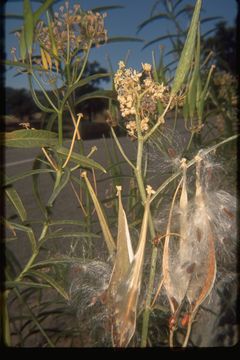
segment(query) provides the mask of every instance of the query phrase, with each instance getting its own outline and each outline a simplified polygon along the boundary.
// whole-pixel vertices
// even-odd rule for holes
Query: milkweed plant
[[[222,134],[205,143],[194,142],[194,137],[204,131],[204,113],[214,68],[201,64],[200,15],[202,0],[197,0],[183,49],[173,78],[162,77],[164,67],[158,68],[154,54],[152,64],[142,62],[140,70],[129,68],[126,61],[120,60],[117,72],[87,75],[85,71],[92,47],[98,47],[109,41],[104,22],[106,7],[84,11],[79,4],[71,6],[68,2],[53,11],[53,0],[47,0],[33,13],[30,0],[24,0],[23,27],[17,31],[18,47],[11,50],[12,60],[6,60],[6,66],[16,67],[18,72],[27,77],[33,100],[47,119],[43,128],[37,129],[24,122],[23,129],[2,133],[0,137],[1,145],[8,148],[39,148],[39,153],[29,171],[5,177],[3,187],[8,203],[12,205],[16,214],[15,218],[5,216],[1,220],[6,232],[6,246],[5,287],[2,293],[4,322],[3,327],[4,339],[6,346],[28,346],[29,338],[34,335],[38,346],[105,346],[109,347],[194,346],[194,336],[198,331],[198,324],[209,306],[213,292],[218,288],[219,279],[225,276],[229,282],[236,276],[236,267],[229,271],[229,265],[236,263],[237,240],[236,229],[236,195],[224,177],[225,158],[232,156],[237,134],[226,138]],[[104,142],[109,161],[108,168],[94,160],[95,153],[105,151],[94,146],[87,154],[81,136],[81,125],[84,115],[75,110],[81,102],[100,97],[108,99],[107,121],[113,142]],[[68,184],[78,204],[79,220],[58,220],[56,202]],[[25,177],[32,177],[34,195],[41,215],[33,220],[14,184]],[[77,97],[76,90],[102,77],[112,78],[113,90],[102,90]],[[30,255],[26,262],[18,261],[18,254],[9,245],[22,239],[23,234],[29,241]],[[72,139],[69,145],[64,136],[63,124],[68,118],[72,124]],[[50,195],[45,202],[40,178],[49,176]],[[175,127],[184,126],[184,118],[189,121],[184,137]],[[126,143],[117,136],[116,125],[126,133]],[[65,251],[61,250],[60,241],[51,246],[53,241],[62,237],[65,241]],[[125,146],[128,141],[135,150],[130,155]],[[102,187],[105,191],[104,196],[99,191]],[[52,130],[57,121],[57,131]]]

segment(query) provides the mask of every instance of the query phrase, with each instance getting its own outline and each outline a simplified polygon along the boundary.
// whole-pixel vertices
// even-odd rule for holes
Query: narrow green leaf
[[[55,201],[57,197],[63,189],[67,184],[69,180],[70,176],[70,171],[67,167],[63,169],[65,170],[64,171],[61,177],[60,181],[54,190],[50,197],[48,201],[47,206],[53,206],[53,202]]]
[[[179,17],[181,14],[186,14],[186,16],[189,12],[190,9],[193,13],[194,7],[195,6],[190,5],[190,8],[189,5],[187,5],[185,6],[175,14],[175,18]]]
[[[34,29],[34,24],[33,15],[32,11],[31,4],[30,0],[24,0],[24,7],[23,5],[24,11],[24,36],[27,50],[30,55],[32,52],[33,39]]]
[[[7,13],[3,16],[8,19],[19,20],[23,20],[23,15],[15,14]]]
[[[38,20],[42,13],[46,11],[54,2],[54,0],[45,0],[45,1],[33,14],[33,19],[34,25],[36,24]]]
[[[7,290],[9,288],[19,287],[17,286],[36,288],[50,288],[50,285],[39,283],[37,283],[29,281],[23,281],[19,282],[15,281],[7,281],[4,283]]]
[[[69,225],[84,226],[86,225],[85,222],[78,220],[51,220],[49,224],[49,226],[64,225]]]
[[[18,130],[10,132],[0,133],[0,146],[14,147],[19,148],[32,148],[37,147],[54,146],[58,145],[58,141],[57,134],[46,130],[22,129],[23,130]]]
[[[187,99],[188,98],[186,98],[183,105],[183,116],[186,123],[189,118],[189,105]]]
[[[80,238],[78,239],[85,238],[100,238],[100,236],[96,234],[87,232],[68,232],[60,231],[57,231],[50,233],[44,237],[44,242],[46,239],[50,239],[67,238]]]
[[[153,77],[155,82],[159,82],[157,67],[155,57],[154,51],[152,52],[152,56],[153,72]]]
[[[194,68],[192,76],[189,87],[188,93],[187,95],[189,107],[189,115],[192,120],[195,112],[197,99],[197,88],[198,80],[200,76],[200,28],[198,31],[197,41],[197,45],[195,55],[195,61]]]
[[[23,28],[20,34],[19,44],[20,50],[20,56],[22,61],[24,61],[26,57],[27,50],[25,40],[25,35],[24,30]],[[28,66],[29,68],[29,65]]]
[[[137,37],[123,36],[116,36],[114,37],[110,37],[107,39],[107,43],[124,42],[143,42],[144,40]]]
[[[85,262],[82,259],[74,257],[69,258],[69,257],[67,258],[55,259],[51,259],[40,261],[36,263],[35,263],[31,266],[31,270],[33,268],[37,268],[53,266],[57,265],[66,264],[70,264],[77,263],[81,264]]]
[[[171,96],[174,96],[180,89],[182,85],[191,66],[191,64],[194,52],[196,36],[198,27],[199,25],[199,19],[202,1],[201,0],[197,0],[192,19],[190,27],[188,33],[187,38],[184,45],[178,65],[173,83],[171,92]]]
[[[9,225],[14,229],[27,233],[27,235],[30,241],[33,253],[36,249],[36,241],[33,230],[30,227],[19,224],[12,222],[8,221]]]
[[[168,20],[170,19],[170,15],[169,14],[160,12],[161,13],[159,13],[154,16],[152,16],[140,24],[137,29],[137,33],[139,32],[147,25],[154,22],[155,21],[161,19],[168,19]]]
[[[214,17],[209,17],[203,18],[201,19],[201,23],[205,23],[211,21],[220,20],[225,19],[221,16],[212,16]]]
[[[32,276],[36,277],[42,280],[43,280],[48,283],[62,296],[63,296],[65,300],[69,300],[69,297],[67,293],[63,287],[54,279],[45,273],[35,270],[31,270],[26,273],[26,274]]]
[[[39,322],[37,318],[34,314],[32,310],[28,305],[27,303],[22,296],[17,287],[13,289],[15,290],[14,291],[17,295],[20,301],[26,308],[31,318],[31,319],[46,340],[50,347],[54,347],[54,345],[50,338],[48,336],[43,328]]]
[[[6,187],[5,189],[7,197],[9,199],[16,210],[21,220],[24,221],[27,219],[27,213],[25,209],[21,199],[16,190],[12,187]]]
[[[48,108],[41,103],[38,98],[32,83],[31,75],[28,74],[28,81],[31,93],[32,96],[35,103],[39,108],[41,110],[44,112],[49,113],[55,113],[55,110],[52,108]]]
[[[38,183],[39,177],[39,173],[36,173],[32,175],[33,189],[33,193],[37,203],[45,219],[47,219],[48,215],[47,209],[46,208],[42,201],[42,199],[39,188],[39,181]],[[41,158],[42,160],[44,156],[41,152],[36,158],[33,163],[33,170],[38,170],[42,165]]]
[[[9,177],[5,179],[4,186],[12,184],[17,181],[20,180],[21,180],[29,176],[35,175],[36,174],[47,173],[54,172],[54,170],[50,169],[37,169],[35,170],[30,170],[23,173],[19,174],[15,176]]]
[[[114,252],[116,248],[116,246],[113,239],[108,225],[106,219],[106,217],[100,204],[93,188],[90,182],[87,177],[87,173],[83,173],[82,176],[83,176],[87,186],[89,192],[95,207],[98,217],[99,221],[104,237],[107,247],[111,256]]]
[[[92,168],[100,170],[106,173],[106,170],[99,164],[93,160],[83,155],[77,154],[79,153],[72,152],[70,159],[70,161],[80,165],[85,168]],[[59,155],[63,155],[62,156],[64,159],[68,157],[69,151],[67,148],[63,147],[58,147],[56,150]]]
[[[52,131],[52,128],[56,119],[57,119],[57,113],[55,112],[53,113],[48,117],[50,118],[47,118],[45,129],[49,131]]]
[[[85,85],[86,85],[95,80],[106,77],[110,77],[112,75],[109,73],[101,73],[97,74],[91,75],[81,80],[77,83],[70,87],[67,91],[62,101],[62,110],[64,106],[70,95],[77,89]]]
[[[154,39],[148,42],[144,45],[142,49],[144,49],[151,45],[152,45],[157,42],[167,39],[176,38],[176,37],[179,38],[179,34],[169,34],[167,35],[161,36]]]
[[[197,110],[198,112],[199,121],[202,121],[203,113],[204,108],[207,95],[209,84],[214,67],[215,66],[212,66],[209,71],[209,72],[206,83],[205,84],[199,99]]]
[[[117,5],[109,5],[111,6],[106,6],[96,7],[91,9],[92,12],[100,12],[112,10],[118,9],[122,9],[126,7],[125,6]]]
[[[216,28],[214,28],[207,31],[208,32],[203,33],[202,38],[204,39],[209,35],[212,33],[216,32]]]
[[[90,99],[99,98],[104,98],[113,100],[117,100],[117,95],[115,91],[111,90],[97,90],[81,96],[76,100],[75,104],[78,104]]]

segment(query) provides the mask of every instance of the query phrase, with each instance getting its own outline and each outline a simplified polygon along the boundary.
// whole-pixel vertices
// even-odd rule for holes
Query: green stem
[[[87,50],[85,55],[83,64],[80,72],[75,82],[75,83],[79,82],[82,76],[86,66],[89,54],[92,44],[92,40],[90,40]]]
[[[186,150],[188,151],[190,147],[194,136],[194,132],[192,130],[191,134]]]
[[[144,312],[143,315],[142,333],[141,338],[141,347],[146,347],[147,343],[148,332],[149,322],[150,315],[152,294],[153,290],[155,274],[156,270],[157,258],[158,251],[157,247],[154,245],[153,246],[151,259],[151,263],[150,272],[148,286],[146,299]]]
[[[157,258],[157,249],[154,245],[152,252],[151,266],[148,285],[148,289],[146,299],[145,307],[143,317],[142,333],[141,342],[141,347],[146,347],[148,335],[148,331],[150,312],[150,307],[154,282],[156,268]],[[146,195],[144,183],[142,175],[142,164],[143,148],[144,140],[141,133],[140,121],[140,117],[137,116],[136,120],[137,120],[138,143],[137,156],[137,162],[135,172],[135,174],[137,181],[140,194],[143,204],[145,204],[146,199]],[[151,212],[149,210],[149,227],[150,235],[152,239],[155,237],[155,231],[153,221],[151,216]]]
[[[66,72],[67,83],[69,87],[71,84],[71,76],[70,67],[70,63],[66,62],[65,66]]]
[[[15,280],[15,282],[20,282],[25,275],[28,271],[34,262],[39,253],[41,242],[41,241],[45,236],[47,232],[49,224],[44,224],[41,234],[38,241],[38,245],[34,252],[33,251],[32,255],[27,263],[24,268]]]
[[[150,307],[152,296],[154,281],[156,269],[157,259],[157,247],[153,246],[152,252],[151,263],[147,294],[146,299],[145,307],[143,315],[142,335],[141,340],[141,347],[146,347],[148,334],[148,330],[150,313]],[[144,185],[142,177],[141,172],[136,169],[135,174],[137,181],[142,201],[143,201],[144,204],[146,200],[146,195],[144,187]],[[149,214],[149,227],[150,233],[152,240],[155,236],[155,231],[153,222],[150,211]]]
[[[113,128],[111,126],[111,131],[114,139],[119,150],[121,154],[128,164],[135,170],[135,166],[133,164],[129,159],[125,153],[117,137]]]
[[[164,118],[171,104],[173,98],[171,97],[169,100],[169,101],[165,109],[164,110],[163,114],[160,117],[160,121],[157,121],[157,122],[143,138],[144,142],[148,140],[151,136],[157,129],[162,123],[162,118],[164,121]]]
[[[62,111],[61,109],[59,112],[58,110],[58,134],[59,146],[62,146],[63,142],[63,125],[62,123],[63,121],[62,114],[63,116]]]

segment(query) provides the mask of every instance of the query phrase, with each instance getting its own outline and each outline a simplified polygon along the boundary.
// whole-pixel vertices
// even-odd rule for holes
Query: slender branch
[[[70,159],[73,149],[75,141],[77,134],[78,128],[80,121],[83,116],[83,114],[79,113],[78,116],[78,118],[74,132],[71,144],[69,152],[65,162],[64,163],[62,167],[63,169],[66,166]]]
[[[62,110],[58,112],[58,134],[59,146],[62,146],[63,140],[63,126],[62,121],[63,123],[63,117]]]
[[[48,154],[44,147],[41,148],[44,154],[54,170],[57,172],[58,170],[57,165],[55,163]]]
[[[86,52],[83,64],[80,72],[75,82],[73,83],[75,84],[80,81],[81,78],[85,69],[87,62],[89,54],[92,44],[92,40],[90,40],[87,51]]]
[[[34,79],[42,91],[45,97],[54,110],[58,113],[58,109],[57,108],[53,103],[49,97],[47,93],[41,83],[38,79],[33,72],[31,73]]]
[[[81,200],[71,180],[70,179],[70,184],[74,193],[79,204],[81,209],[82,209],[83,212],[85,217],[87,217],[87,214],[84,208]]]
[[[151,307],[152,309],[157,299],[157,297],[158,297],[162,287],[164,281],[163,277],[162,280],[161,280],[158,288],[154,298],[151,304]]]
[[[122,147],[117,137],[113,128],[111,126],[111,131],[117,146],[118,146],[118,148],[123,157],[126,161],[134,170],[136,169],[132,162],[129,160]]]
[[[157,121],[157,122],[143,138],[143,141],[146,142],[162,123],[162,121],[164,118],[171,104],[173,98],[171,96],[169,100],[169,101],[165,109],[164,110],[163,114],[160,116],[160,120]]]
[[[68,104],[70,114],[71,114],[72,121],[74,125],[75,129],[77,129],[77,139],[80,140],[81,138],[79,130],[75,119],[74,115],[70,106]]]

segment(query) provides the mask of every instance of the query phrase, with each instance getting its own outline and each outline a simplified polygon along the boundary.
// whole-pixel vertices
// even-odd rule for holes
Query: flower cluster
[[[154,81],[152,78],[151,73],[152,68],[150,64],[142,64],[142,72],[138,72],[135,70],[130,68],[126,68],[124,62],[120,60],[119,64],[119,68],[115,75],[114,80],[115,87],[118,95],[118,100],[120,104],[120,109],[122,116],[128,120],[126,126],[129,135],[133,137],[137,131],[136,116],[140,116],[140,127],[142,132],[146,132],[149,128],[149,123],[150,119],[155,118],[157,111],[157,102],[160,100],[165,106],[169,99],[169,92],[167,87]]]
[[[83,50],[87,48],[90,40],[96,45],[98,46],[101,42],[106,41],[107,33],[104,27],[104,20],[105,14],[95,13],[91,11],[86,12],[82,11],[79,4],[75,4],[71,10],[69,7],[69,3],[66,1],[65,6],[61,6],[57,12],[55,12],[51,22],[51,28],[42,21],[37,24],[36,33],[36,38],[43,47],[47,50],[52,50],[53,41],[59,55],[65,55],[69,46],[70,53],[72,54],[79,49]]]

